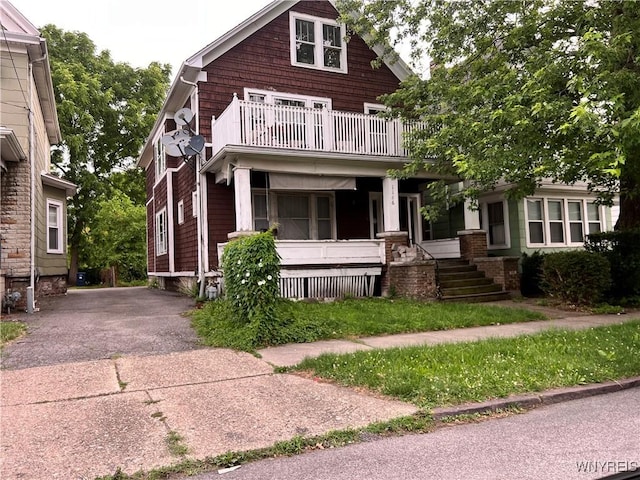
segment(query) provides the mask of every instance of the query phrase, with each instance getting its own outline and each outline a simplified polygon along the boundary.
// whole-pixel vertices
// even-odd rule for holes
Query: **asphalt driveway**
[[[66,296],[46,297],[38,301],[39,311],[31,315],[24,313],[11,316],[28,324],[29,334],[4,348],[2,356],[2,369],[19,369],[73,362],[107,359],[123,355],[153,355],[192,350],[200,348],[197,336],[190,327],[190,320],[181,314],[194,307],[194,301],[183,295],[140,287],[127,288],[113,288],[82,290],[70,290]]]

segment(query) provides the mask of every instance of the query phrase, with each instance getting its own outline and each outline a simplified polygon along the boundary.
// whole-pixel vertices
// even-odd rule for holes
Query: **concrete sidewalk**
[[[338,352],[406,345],[476,340],[493,336],[512,336],[553,328],[583,328],[620,323],[640,317],[638,313],[633,315],[585,316],[539,322],[361,339],[357,341],[334,341],[300,345],[290,345],[262,350],[260,359],[248,354],[221,349],[204,349],[151,356],[122,356],[109,359],[0,371],[1,479],[89,479],[114,473],[119,466],[127,473],[180,463],[184,458],[171,454],[168,442],[170,432],[177,432],[188,449],[187,458],[202,458],[227,452],[260,448],[300,435],[314,436],[338,429],[355,428],[417,412],[413,405],[367,395],[353,390],[292,375],[273,373],[273,365],[292,365],[306,356],[315,356],[328,351]]]
[[[419,345],[434,345],[438,344],[480,340],[495,337],[503,338],[535,333],[551,329],[583,329],[601,326],[618,324],[640,318],[640,311],[632,314],[610,315],[583,315],[539,321],[438,331],[360,338],[352,341],[348,340],[331,340],[312,343],[292,344],[267,348],[257,351],[262,359],[275,366],[283,367],[296,365],[307,357],[315,357],[325,353],[351,353],[356,351]]]

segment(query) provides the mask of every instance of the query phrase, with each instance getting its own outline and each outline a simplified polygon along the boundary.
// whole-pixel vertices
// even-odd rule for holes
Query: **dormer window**
[[[345,27],[334,20],[315,17],[294,12],[290,12],[291,52],[291,65],[336,72],[347,73],[346,46],[344,42],[345,34]]]

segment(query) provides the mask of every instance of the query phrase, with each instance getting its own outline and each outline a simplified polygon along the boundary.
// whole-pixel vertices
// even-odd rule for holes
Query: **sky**
[[[98,50],[109,50],[114,61],[127,63],[135,67],[146,67],[153,61],[170,64],[174,75],[185,60],[268,4],[272,0],[155,0],[151,2],[135,0],[109,0],[98,2],[90,2],[86,0],[9,0],[28,20],[38,28],[51,23],[64,30],[85,32],[96,45]]]

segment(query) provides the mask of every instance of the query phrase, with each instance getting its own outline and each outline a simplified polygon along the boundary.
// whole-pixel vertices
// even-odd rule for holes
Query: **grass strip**
[[[25,334],[27,330],[26,324],[22,322],[16,322],[0,321],[0,348],[5,346],[9,342],[18,338]]]
[[[311,342],[319,340],[362,337],[392,334],[442,330],[457,328],[514,323],[546,319],[543,314],[520,308],[502,307],[489,305],[424,302],[402,299],[371,298],[367,299],[352,299],[330,302],[295,302],[282,299],[277,305],[278,331],[270,345]],[[192,324],[205,345],[249,351],[266,346],[255,343],[255,330],[251,325],[241,324],[233,320],[228,303],[223,300],[207,303],[203,309],[192,312]]]
[[[583,385],[640,375],[640,319],[628,323],[579,331],[552,330],[538,334],[506,339],[491,339],[475,342],[366,351],[343,355],[327,354],[304,361],[293,370],[312,371],[314,376],[330,379],[342,385],[362,387],[412,403],[423,409],[505,397],[511,394],[535,392],[557,387]]]

